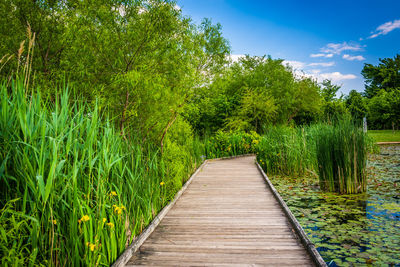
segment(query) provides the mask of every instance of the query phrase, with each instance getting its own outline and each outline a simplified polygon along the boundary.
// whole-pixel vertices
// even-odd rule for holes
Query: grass
[[[121,136],[107,116],[102,115],[96,105],[91,107],[81,101],[72,101],[68,96],[68,90],[64,89],[54,102],[44,101],[38,93],[27,93],[23,82],[13,80],[10,87],[0,83],[0,188],[2,193],[0,197],[0,259],[3,266],[17,265],[38,266],[86,266],[109,265],[122,253],[125,248],[147,225],[175,193],[188,176],[200,162],[203,148],[198,140],[187,140],[191,145],[181,146],[169,136],[163,156],[149,144],[128,143]]]
[[[257,149],[257,159],[267,174],[280,174],[293,175],[302,174],[308,170],[313,170],[314,158],[313,140],[309,128],[272,127],[263,135]]]
[[[249,153],[256,153],[258,162],[268,175],[287,175],[294,176],[308,173],[319,179],[320,186],[323,190],[345,194],[364,192],[366,188],[365,175],[366,156],[367,152],[376,150],[371,140],[350,120],[342,120],[333,125],[319,124],[303,127],[291,128],[282,126],[269,128],[262,136],[237,132],[219,132],[213,137],[206,139],[206,150],[208,158],[239,155]]]
[[[328,125],[320,127],[316,135],[316,154],[320,186],[323,190],[345,194],[365,192],[366,188],[366,177],[365,172],[367,152],[367,137],[359,127],[355,126],[350,120],[343,120],[334,125]]]
[[[368,135],[376,142],[400,142],[400,132],[399,130],[395,131],[391,130],[368,130]]]

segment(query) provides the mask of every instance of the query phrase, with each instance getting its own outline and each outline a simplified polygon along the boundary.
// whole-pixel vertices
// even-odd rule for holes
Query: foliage
[[[345,97],[345,100],[346,106],[354,120],[360,123],[366,115],[368,111],[368,108],[365,100],[360,93],[354,90],[350,91],[349,95]]]
[[[99,109],[108,108],[126,139],[139,136],[155,143],[163,143],[163,137],[188,99],[193,93],[193,89],[206,82],[226,63],[226,56],[230,51],[227,40],[221,35],[221,24],[212,24],[210,20],[205,20],[198,26],[192,23],[189,18],[184,17],[174,1],[164,0],[149,1],[139,0],[121,1],[117,0],[95,1],[32,1],[6,0],[1,3],[0,19],[3,26],[0,31],[0,36],[4,41],[0,46],[0,55],[14,56],[4,68],[2,72],[3,77],[10,77],[20,63],[25,65],[26,57],[19,56],[18,47],[24,48],[28,45],[20,42],[25,39],[25,30],[29,24],[31,30],[36,36],[32,69],[34,82],[41,85],[41,93],[54,99],[58,84],[67,80],[73,89],[73,97],[80,96],[90,102],[97,98]]]
[[[260,137],[256,132],[252,132],[248,133],[240,131],[232,132],[228,132],[218,131],[215,135],[209,138],[206,137],[204,142],[205,144],[205,149],[207,158],[216,158],[232,156],[254,153],[257,149]]]
[[[289,124],[296,120],[311,120],[316,119],[321,107],[320,87],[316,82],[308,78],[296,78],[289,67],[282,64],[283,60],[266,57],[254,57],[246,56],[231,64],[207,86],[198,90],[190,100],[184,114],[198,132],[214,132],[220,129],[228,130],[251,131],[262,133],[269,125],[278,124]]]
[[[389,92],[395,89],[400,90],[400,56],[398,53],[393,59],[389,58],[379,59],[380,63],[375,66],[371,64],[365,64],[361,73],[365,79],[365,96],[368,98],[372,98],[377,95],[379,95],[381,90]]]
[[[110,265],[132,240],[134,236],[141,232],[168,200],[179,188],[165,186],[185,179],[200,161],[200,152],[189,157],[192,148],[188,147],[183,151],[179,150],[171,156],[169,150],[165,151],[163,160],[151,145],[141,145],[125,142],[113,126],[112,122],[100,113],[96,104],[93,109],[81,101],[70,103],[67,91],[63,90],[56,101],[42,101],[39,93],[28,94],[21,81],[12,81],[12,88],[1,84],[0,121],[0,185],[2,193],[0,200],[2,211],[0,222],[2,226],[0,238],[0,249],[2,262],[17,263],[24,265]],[[181,158],[186,157],[187,161],[174,161],[183,170],[176,174],[172,173],[165,167],[171,157]],[[168,139],[182,146],[184,138],[191,142],[191,131],[182,130],[187,133],[175,142],[172,136]]]
[[[183,118],[179,117],[170,130],[167,135],[165,143],[165,149],[162,155],[166,192],[166,197],[168,201],[172,199],[177,191],[179,191],[189,177],[189,174],[194,172],[205,152],[203,143],[197,138],[193,138],[192,130],[190,126]]]
[[[368,110],[369,108],[368,118],[369,124],[372,129],[394,129],[399,127],[400,123],[400,55],[397,55],[393,58],[388,58],[380,59],[380,63],[376,66],[369,64],[365,64],[362,73],[365,79],[365,90],[364,94],[368,101]]]
[[[316,156],[318,163],[318,169],[320,185],[323,190],[348,194],[362,192],[366,191],[366,178],[365,174],[366,158],[366,136],[363,131],[354,125],[352,121],[343,120],[332,126],[324,126],[319,128],[316,137]]]
[[[322,111],[322,115],[321,117],[322,121],[337,122],[348,114],[348,111],[342,96],[338,98],[336,97],[337,93],[341,86],[334,85],[330,80],[323,80],[321,87],[321,94],[323,98]]]
[[[368,118],[369,124],[372,129],[388,129],[392,128],[393,130],[399,127],[400,123],[400,89],[395,89],[389,92],[382,90],[375,96],[368,100],[368,107],[369,111]]]
[[[268,174],[282,174],[291,175],[304,174],[307,170],[312,171],[314,166],[315,158],[313,142],[310,128],[299,128],[277,127],[269,128],[261,138],[257,153],[257,159],[260,165],[265,171]]]

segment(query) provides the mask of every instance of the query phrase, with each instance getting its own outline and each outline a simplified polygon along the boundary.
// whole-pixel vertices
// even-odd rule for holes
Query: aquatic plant
[[[69,99],[67,88],[60,89],[57,99],[44,101],[34,88],[27,89],[23,81],[16,79],[8,87],[5,80],[0,86],[0,196],[0,261],[2,265],[55,266],[86,266],[109,265],[117,258],[138,233],[142,231],[179,188],[170,185],[181,184],[201,161],[202,147],[198,140],[188,140],[184,147],[179,145],[177,140],[168,135],[163,156],[150,144],[140,144],[134,140],[128,141],[123,138],[106,115],[101,113],[96,104],[91,107],[83,101]]]
[[[382,154],[369,154],[367,169],[367,192],[362,194],[340,194],[328,192],[321,192],[316,179],[312,175],[294,176],[270,175],[270,179],[304,229],[311,241],[316,245],[317,249],[329,266],[398,266],[400,262],[399,240],[400,230],[399,226],[400,218],[399,184],[400,170],[400,145],[396,148],[392,147],[388,148],[382,147]]]
[[[272,127],[265,132],[260,141],[257,152],[257,158],[259,163],[268,174],[300,174],[306,172],[307,170],[312,171],[315,160],[314,157],[314,150],[312,138],[310,137],[308,128]]]
[[[367,155],[367,141],[366,134],[349,120],[342,120],[334,125],[322,125],[319,129],[316,135],[316,156],[318,164],[318,170],[320,185],[323,190],[345,194],[364,192],[366,189],[366,181],[365,170]]]

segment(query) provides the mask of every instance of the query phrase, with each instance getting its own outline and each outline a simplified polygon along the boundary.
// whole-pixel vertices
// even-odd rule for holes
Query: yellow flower
[[[114,213],[117,213],[118,215],[122,214],[122,208],[119,207],[115,205],[113,205],[114,211]]]
[[[161,186],[165,185],[165,182],[161,181],[163,182],[160,182],[160,184]]]
[[[115,191],[111,191],[109,194],[109,196],[117,196],[117,193]]]
[[[103,218],[102,222],[103,221],[104,224],[107,220],[106,218]]]
[[[93,252],[95,250],[96,246],[96,245],[89,242],[88,243],[87,241],[86,246],[88,246],[91,251]]]
[[[109,223],[105,224],[111,228],[115,227],[113,226],[115,225],[111,222]]]
[[[52,223],[55,225],[57,224],[57,220],[55,219],[51,221],[53,222]]]
[[[91,218],[87,215],[85,215],[79,220],[78,221],[79,223],[89,221],[90,219]]]

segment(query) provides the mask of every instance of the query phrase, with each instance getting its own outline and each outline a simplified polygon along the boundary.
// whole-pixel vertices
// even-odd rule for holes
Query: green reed
[[[261,138],[257,153],[257,160],[263,168],[268,174],[275,174],[296,175],[305,173],[307,170],[312,171],[315,161],[315,156],[313,144],[314,142],[312,137],[308,128],[270,127]]]
[[[332,126],[328,125],[320,127],[316,137],[316,152],[317,156],[320,185],[323,190],[347,194],[363,192],[366,190],[366,179],[365,170],[367,155],[367,139],[366,135],[360,128],[356,126],[349,120],[342,120]]]
[[[199,141],[193,141],[192,146],[179,152],[184,154],[187,160],[183,162],[168,162],[167,155],[160,156],[157,148],[150,145],[139,145],[133,142],[129,143],[123,139],[107,116],[102,116],[97,105],[90,107],[82,101],[72,101],[68,96],[68,89],[63,89],[58,98],[53,101],[43,101],[39,93],[26,93],[23,82],[14,80],[9,87],[4,83],[0,85],[0,188],[2,193],[0,197],[0,259],[3,265],[88,266],[109,265],[123,252],[125,248],[145,227],[163,207],[179,188],[168,187],[176,178],[183,182],[200,162],[202,147]],[[169,170],[173,164],[184,164],[183,171],[172,177]],[[176,145],[172,140],[168,146],[172,149]]]

